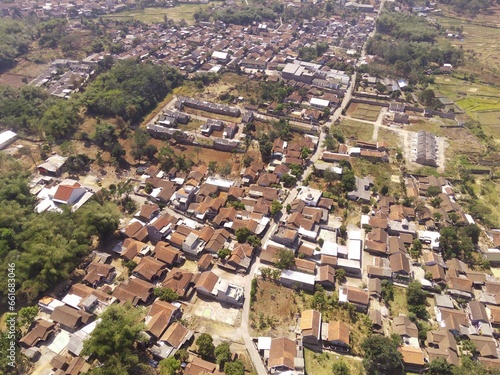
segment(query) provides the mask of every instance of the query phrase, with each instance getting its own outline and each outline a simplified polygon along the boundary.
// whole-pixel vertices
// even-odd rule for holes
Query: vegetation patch
[[[351,374],[361,375],[366,374],[361,361],[355,358],[327,352],[317,353],[306,348],[304,349],[305,367],[306,374],[317,375],[331,375],[333,365],[339,362],[344,362]]]

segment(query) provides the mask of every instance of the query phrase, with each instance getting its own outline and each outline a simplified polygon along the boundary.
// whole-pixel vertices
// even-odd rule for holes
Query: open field
[[[104,18],[120,20],[125,20],[134,19],[146,23],[157,23],[164,22],[164,16],[175,21],[179,21],[183,19],[189,24],[194,24],[194,14],[196,10],[208,8],[213,5],[207,4],[181,4],[171,8],[158,8],[154,7],[150,8],[129,10],[117,13],[101,16]]]
[[[373,134],[373,125],[372,125],[354,120],[343,118],[339,126],[343,133],[346,138],[356,139],[364,141],[371,141]]]
[[[311,297],[302,293],[303,299],[298,293],[291,289],[276,284],[270,281],[259,280],[257,290],[256,299],[251,308],[250,316],[251,334],[253,336],[265,335],[275,337],[285,336],[286,337],[294,335],[293,331],[297,323],[296,318],[297,314],[308,306],[307,300]]]
[[[395,132],[391,130],[384,128],[380,128],[378,132],[378,141],[385,141],[388,143],[389,147],[394,148],[400,147],[402,145],[402,141],[400,136]]]
[[[375,187],[379,190],[384,186],[389,187],[389,193],[391,196],[395,194],[402,194],[401,187],[399,182],[396,183],[392,181],[391,176],[400,174],[399,168],[388,163],[374,163],[365,159],[359,158],[351,158],[352,168],[357,176],[370,176],[374,178]]]
[[[380,111],[381,107],[360,103],[350,103],[347,113],[351,117],[363,120],[370,121],[376,121]]]
[[[391,314],[393,317],[397,317],[401,314],[408,316],[408,312],[406,298],[406,289],[402,287],[394,286],[394,299],[390,304],[390,308]]]
[[[500,139],[500,88],[483,84],[464,81],[454,77],[448,76],[436,76],[435,83],[432,88],[439,93],[446,96],[455,102],[461,108],[473,119],[481,123],[496,139]]]
[[[361,359],[354,358],[349,356],[344,356],[334,353],[325,352],[321,353],[316,353],[308,349],[304,349],[305,365],[305,371],[307,375],[328,375],[332,374],[332,365],[338,361],[342,361],[346,364],[350,371],[350,374],[357,375],[365,374]]]
[[[437,21],[445,28],[454,27],[463,27],[463,39],[447,39],[451,44],[457,47],[473,51],[473,57],[467,62],[465,67],[459,69],[479,74],[485,82],[491,82],[500,83],[500,28],[490,27],[495,25],[487,22],[484,14],[474,20],[464,20],[450,16],[441,16],[437,17]],[[497,24],[500,17],[500,10],[494,15],[491,16],[495,19]]]

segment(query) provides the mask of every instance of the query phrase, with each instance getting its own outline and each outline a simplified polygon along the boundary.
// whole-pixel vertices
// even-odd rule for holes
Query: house
[[[267,367],[270,373],[277,373],[296,370],[297,361],[296,360],[298,354],[296,342],[290,339],[282,337],[283,338],[272,338],[269,353],[269,357],[267,363]]]
[[[71,332],[77,329],[82,325],[89,323],[93,318],[93,314],[88,313],[84,311],[75,309],[67,305],[65,305],[56,307],[50,316],[50,319],[54,322],[59,324],[63,327]]]
[[[458,366],[460,362],[459,359],[457,344],[455,337],[450,331],[442,327],[440,330],[431,331],[427,332],[427,340],[428,346],[426,349],[428,356],[430,362],[438,358],[442,358],[448,363],[452,365]]]
[[[144,243],[131,238],[127,238],[121,245],[117,247],[119,251],[120,256],[126,260],[129,261],[137,256],[141,255],[145,255],[149,253],[150,249],[148,245]]]
[[[350,329],[348,325],[342,321],[334,321],[327,323],[323,323],[322,330],[322,338],[324,346],[333,350],[344,351],[348,351],[350,348]]]
[[[239,244],[232,250],[228,259],[220,261],[219,266],[228,270],[233,271],[246,273],[251,263],[253,255],[254,250],[253,246],[246,244]]]
[[[190,341],[194,334],[194,332],[188,329],[178,322],[174,322],[168,327],[155,345],[150,349],[154,356],[160,359],[163,359],[173,355],[180,349],[188,342]]]
[[[415,161],[419,164],[433,166],[437,166],[438,158],[438,145],[436,136],[432,133],[422,130],[417,133],[416,138],[417,143],[416,150]]]
[[[155,204],[151,204],[149,203],[142,206],[140,211],[134,215],[135,218],[143,222],[149,222],[155,217],[159,214],[159,206]]]
[[[282,270],[280,277],[280,281],[283,286],[294,289],[300,290],[304,290],[310,292],[314,292],[315,279],[316,279],[315,275],[289,270]]]
[[[40,319],[34,322],[30,327],[29,331],[18,341],[22,346],[26,348],[36,346],[40,343],[47,341],[56,330],[56,323],[47,321],[48,320]]]
[[[423,350],[417,347],[412,346],[408,345],[404,345],[398,348],[398,350],[401,353],[403,365],[404,365],[405,371],[416,373],[422,373],[425,371],[427,364]]]
[[[193,357],[192,361],[187,364],[184,370],[183,375],[202,375],[213,374],[216,369],[216,364],[211,362],[205,361],[198,357]]]
[[[350,303],[354,305],[358,310],[362,312],[366,312],[368,308],[369,304],[369,293],[363,289],[351,286],[341,286],[339,290],[339,303]]]
[[[163,288],[168,288],[174,291],[179,297],[183,299],[187,299],[194,284],[194,273],[190,272],[177,268],[173,268],[167,275],[165,279],[162,283]]]
[[[366,203],[370,202],[372,193],[370,189],[373,185],[373,178],[369,177],[360,178],[356,176],[355,181],[356,179],[356,188],[353,192],[348,192],[347,196],[348,200],[359,201]]]
[[[132,272],[133,275],[146,281],[154,283],[160,280],[164,277],[167,272],[166,264],[150,256],[146,256],[141,259],[139,263]]]
[[[302,311],[300,319],[300,329],[302,337],[302,341],[304,345],[309,347],[316,348],[321,344],[321,324],[322,326],[321,314],[319,311],[313,310],[306,310]]]
[[[154,251],[154,258],[164,263],[169,267],[171,267],[180,263],[182,258],[182,252],[169,244],[165,242],[161,241],[156,244]]]
[[[69,205],[73,205],[79,201],[83,197],[87,190],[77,182],[69,180],[65,181],[58,186],[55,192],[52,200],[57,203]]]
[[[198,257],[201,252],[203,251],[205,243],[200,239],[198,235],[193,232],[192,232],[187,235],[187,236],[182,243],[182,247],[181,245],[182,250],[185,254],[189,256]]]
[[[151,242],[156,243],[163,240],[171,233],[174,226],[177,223],[178,219],[171,215],[167,214],[163,214],[149,222],[146,226],[147,228],[149,238]],[[169,196],[168,200],[171,198]]]
[[[278,243],[283,245],[289,248],[294,248],[297,242],[298,238],[298,231],[281,226],[278,226],[274,234],[272,235],[271,240]]]
[[[151,335],[156,339],[160,338],[163,333],[167,328],[170,323],[175,319],[180,316],[181,312],[179,307],[167,302],[157,299],[151,306],[145,318],[146,332]]]
[[[397,252],[390,255],[389,259],[392,277],[396,279],[401,277],[404,278],[412,278],[412,273],[410,264],[410,260],[407,254],[402,252]]]
[[[244,298],[243,287],[237,286],[233,284],[230,284],[226,281],[220,278],[211,271],[206,271],[201,274],[196,283],[195,287],[198,295],[216,299],[219,302],[242,307]]]
[[[197,267],[198,271],[202,271],[201,272],[209,270],[212,266],[213,257],[212,254],[208,253],[204,253],[198,260],[197,263]]]
[[[416,325],[412,322],[405,315],[401,315],[396,317],[395,316],[393,323],[392,328],[393,326],[393,332],[397,334],[402,337],[403,341],[408,345],[410,345],[411,339],[418,339],[418,330]]]
[[[37,166],[37,170],[41,175],[59,176],[62,172],[63,168],[68,160],[68,157],[64,157],[56,154],[52,156],[45,160],[45,162]]]
[[[116,275],[116,271],[114,266],[108,264],[93,262],[87,267],[86,274],[81,282],[83,282],[94,288],[103,283],[111,283]]]
[[[149,282],[143,280],[135,277],[130,277],[127,281],[120,284],[112,291],[112,296],[117,298],[120,302],[128,302],[135,306],[142,304],[147,305],[151,299],[153,295],[154,285]]]
[[[472,283],[470,280],[464,277],[455,277],[447,275],[446,279],[448,287],[447,292],[456,298],[461,297],[461,298],[472,299],[473,296]]]
[[[317,266],[316,283],[317,283],[321,285],[325,288],[330,289],[335,287],[335,269],[331,266],[327,264],[323,265]]]

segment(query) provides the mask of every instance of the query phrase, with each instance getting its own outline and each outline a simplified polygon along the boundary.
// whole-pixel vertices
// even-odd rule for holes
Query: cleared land
[[[204,9],[213,6],[209,4],[182,4],[175,7],[169,8],[164,8],[154,7],[150,8],[129,10],[117,13],[101,16],[104,18],[123,20],[135,19],[147,23],[157,23],[164,22],[164,16],[175,21],[179,21],[183,19],[189,24],[194,24],[194,13],[199,9]]]
[[[355,118],[368,121],[376,121],[380,111],[381,107],[360,103],[351,103],[348,109],[347,114],[352,117]]]
[[[452,100],[473,119],[479,122],[487,128],[496,139],[500,139],[500,88],[483,84],[470,82],[462,80],[449,76],[436,76],[433,89]]]
[[[402,193],[400,183],[396,183],[392,181],[391,176],[400,173],[398,167],[387,163],[374,163],[365,159],[359,158],[351,158],[352,168],[357,176],[370,176],[374,178],[375,186],[379,191],[384,186],[390,187],[389,188],[390,195]]]
[[[350,119],[343,118],[341,121],[339,126],[343,133],[346,138],[356,139],[364,141],[371,141],[373,134],[373,125],[365,123]]]
[[[308,349],[304,349],[305,363],[305,370],[307,375],[332,375],[332,365],[339,361],[343,361],[348,367],[351,374],[361,375],[366,373],[365,372],[360,359],[347,356],[343,356],[333,353],[329,353],[325,352],[321,353],[316,353]]]
[[[276,284],[270,281],[259,280],[257,290],[256,299],[251,308],[250,317],[252,336],[266,335],[276,337],[293,335],[293,330],[297,323],[296,318],[297,314],[301,311],[307,308],[308,304],[307,302],[310,297],[304,293],[298,293],[291,289]]]
[[[437,17],[437,21],[445,28],[456,27],[463,27],[463,39],[447,39],[450,43],[465,50],[469,49],[473,51],[472,59],[461,69],[479,74],[485,82],[491,82],[500,83],[500,29],[494,27],[492,23],[487,22],[485,15],[481,15],[475,20],[464,20],[450,16],[445,16]],[[498,22],[500,18],[500,9],[492,17]]]
[[[390,302],[390,308],[391,314],[393,317],[397,317],[401,314],[408,316],[409,311],[408,313],[406,298],[406,289],[402,287],[394,286],[394,300]]]

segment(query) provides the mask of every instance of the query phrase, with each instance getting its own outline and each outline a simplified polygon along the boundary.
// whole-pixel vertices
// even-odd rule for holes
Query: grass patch
[[[119,20],[125,20],[134,19],[146,23],[159,23],[164,22],[164,18],[165,16],[175,21],[179,21],[183,19],[189,24],[194,24],[194,13],[199,9],[205,9],[213,6],[210,4],[182,4],[171,8],[162,8],[156,7],[141,9],[126,10],[122,12],[101,16],[104,18]]]
[[[332,375],[332,365],[339,361],[343,361],[349,369],[351,374],[356,375],[361,374],[365,374],[365,371],[360,360],[332,353],[322,352],[324,353],[316,353],[308,349],[304,349],[305,365],[305,371],[307,375]]]
[[[384,128],[379,128],[378,135],[378,141],[386,141],[389,145],[390,148],[396,148],[400,146],[401,146],[401,139],[399,135],[395,132],[391,130]]]
[[[407,307],[406,294],[406,289],[402,287],[396,286],[394,286],[394,300],[390,302],[390,308],[391,314],[393,317],[397,317],[401,314],[408,316],[409,311],[408,311]]]
[[[270,281],[259,280],[257,290],[256,298],[251,308],[250,317],[252,336],[269,335],[275,337],[288,336],[290,327],[295,327],[296,323],[295,316],[310,305],[311,296],[304,293],[299,293],[291,289],[276,284]]]
[[[354,118],[369,121],[376,121],[381,109],[382,108],[377,106],[361,103],[352,103],[349,107],[348,111],[348,115]]]
[[[371,141],[373,134],[373,125],[365,123],[350,119],[345,119],[344,117],[341,121],[339,126],[343,133],[346,138],[354,139],[358,140],[367,141]]]
[[[396,183],[391,180],[391,175],[397,174],[401,173],[398,168],[394,169],[392,165],[387,163],[374,163],[365,159],[359,158],[351,158],[351,164],[354,171],[357,176],[372,176],[376,187],[379,191],[384,186],[389,186],[389,195],[402,194],[400,183]]]

